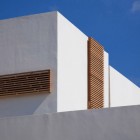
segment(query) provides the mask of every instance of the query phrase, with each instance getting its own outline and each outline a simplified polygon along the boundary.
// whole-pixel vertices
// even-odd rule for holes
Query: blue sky
[[[140,86],[140,0],[0,0],[0,19],[4,19],[14,17],[32,14],[58,10],[59,11],[74,24],[82,31],[88,36],[92,36],[94,38],[103,45],[105,49],[110,55],[110,65],[111,65],[120,72],[136,84]]]

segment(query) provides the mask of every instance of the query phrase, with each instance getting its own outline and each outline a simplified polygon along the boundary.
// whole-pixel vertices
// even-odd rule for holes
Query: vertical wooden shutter
[[[90,109],[94,109],[103,108],[104,104],[104,51],[103,47],[92,38],[89,38],[88,41],[88,108]]]
[[[42,71],[37,71],[21,73],[16,74],[2,75],[0,77],[0,96],[4,96],[11,95],[19,94],[36,93],[44,92],[46,93],[50,93],[50,70],[40,70]]]

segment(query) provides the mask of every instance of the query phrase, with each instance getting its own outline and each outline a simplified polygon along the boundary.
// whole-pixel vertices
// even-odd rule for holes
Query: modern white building
[[[140,136],[140,106],[128,107],[120,107],[123,106],[140,105],[140,89],[129,80],[109,65],[109,55],[99,43],[92,38],[87,36],[65,18],[58,12],[51,12],[49,13],[45,13],[9,19],[3,20],[0,21],[0,140],[83,140],[130,140],[139,140]],[[119,107],[117,108],[109,108],[111,107]]]
[[[84,110],[98,108],[104,108],[135,105],[140,105],[140,89],[129,80],[109,65],[109,55],[99,43],[92,38],[87,36],[65,18],[58,12],[51,12],[49,13],[45,13],[9,19],[3,20],[0,21],[0,96],[0,117],[17,116],[40,114],[69,111]]]

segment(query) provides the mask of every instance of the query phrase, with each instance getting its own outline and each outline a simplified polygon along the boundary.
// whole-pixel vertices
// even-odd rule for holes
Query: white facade
[[[78,29],[60,14],[58,13],[57,17],[58,35],[58,78],[57,87],[58,91],[57,98],[57,111],[59,112],[63,111],[80,110],[87,109],[87,90],[88,92],[87,85],[87,43],[88,37],[85,35]]]
[[[88,37],[84,34],[58,12],[52,12],[50,13],[46,13],[22,17],[5,20],[0,21],[0,75],[33,71],[50,69],[52,74],[52,90],[50,94],[46,93],[35,94],[27,95],[20,95],[0,97],[0,117],[39,114],[77,110],[86,110],[88,107],[88,73],[87,69],[88,65],[88,58],[87,45]],[[109,66],[109,57],[108,53],[104,51],[104,107],[110,107],[131,105],[135,105],[140,104],[140,89],[113,68]]]
[[[50,69],[52,74],[52,91],[50,94],[44,93],[33,95],[20,95],[0,97],[0,117],[11,116],[40,114],[65,111],[76,110],[80,110],[87,109],[87,47],[87,43],[88,37],[79,30],[71,23],[60,14],[57,12],[50,12],[52,13],[40,14],[34,15],[16,18],[4,20],[0,21],[0,27],[1,31],[0,36],[0,53],[1,51],[0,60],[0,75],[11,74],[24,72],[41,70]]]
[[[50,13],[40,14],[10,19],[0,21],[0,75],[33,71],[51,69],[54,78],[52,79],[53,85],[51,94],[46,93],[35,95],[20,95],[0,97],[0,117],[9,116],[27,115],[38,114],[48,113],[53,112],[57,112],[57,12],[52,12]]]
[[[123,106],[138,105],[140,104],[140,88],[138,87],[125,77],[113,68],[110,65],[110,103],[111,107]]]
[[[104,107],[107,108],[109,107],[109,85],[110,87],[109,82],[109,57],[108,53],[104,51]]]

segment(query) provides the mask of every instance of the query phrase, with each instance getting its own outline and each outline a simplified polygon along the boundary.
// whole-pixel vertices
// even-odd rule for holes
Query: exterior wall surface
[[[33,95],[14,96],[0,97],[0,117],[10,116],[35,114],[39,114],[53,112],[57,112],[57,82],[56,84],[57,78],[57,12],[50,12],[52,13],[40,14],[10,19],[0,21],[0,75],[33,71],[50,69],[52,73],[52,92],[49,94],[44,93]]]
[[[114,68],[110,67],[110,99],[111,107],[122,106],[139,105],[140,103],[140,88],[135,85],[125,77],[117,71]]]
[[[0,139],[3,140],[139,140],[140,138],[140,106],[135,106],[131,107],[126,107],[106,109],[97,110],[79,111],[75,112],[59,113],[39,115],[16,117],[4,118],[0,119]]]
[[[104,51],[104,106],[105,108],[109,107],[109,57],[108,53]]]
[[[58,64],[58,93],[57,100],[58,98],[57,107],[57,111],[59,112],[63,111],[80,110],[87,109],[87,90],[88,92],[87,85],[87,45],[88,37],[85,35],[78,29],[60,14],[58,13]]]

